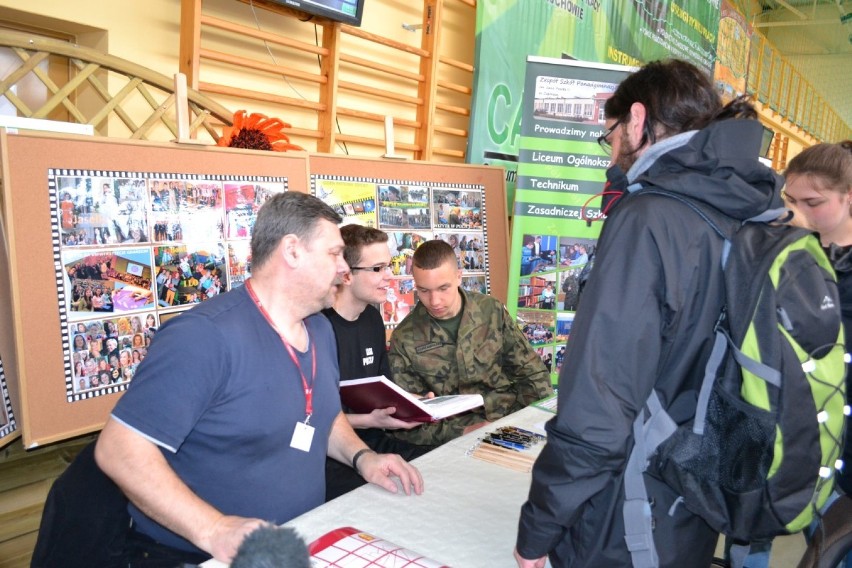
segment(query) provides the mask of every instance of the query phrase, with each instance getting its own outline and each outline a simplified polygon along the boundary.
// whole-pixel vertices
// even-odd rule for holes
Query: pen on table
[[[526,449],[522,444],[515,443],[497,439],[490,438],[486,438],[482,441],[487,444],[498,446],[517,451],[522,451]]]
[[[498,440],[506,442],[518,444],[526,448],[532,447],[531,440],[527,438],[524,438],[508,434],[491,434],[490,437],[491,439]]]
[[[541,434],[520,428],[515,426],[507,427],[507,428],[532,437],[536,439],[544,439],[547,437]]]
[[[511,437],[525,440],[532,441],[538,439],[533,436],[522,433],[515,430],[503,429],[497,429],[496,433],[503,436],[507,436]]]

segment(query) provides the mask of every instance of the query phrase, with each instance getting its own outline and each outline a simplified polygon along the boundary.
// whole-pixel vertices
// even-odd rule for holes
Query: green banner
[[[527,338],[551,370],[554,383],[562,363],[581,289],[591,268],[601,224],[600,199],[610,158],[596,141],[605,132],[603,106],[632,68],[621,66],[542,58],[530,58],[524,86],[516,193],[514,203],[507,301],[508,309],[517,319]]]
[[[714,63],[720,12],[720,0],[691,0],[679,2],[668,0],[639,1],[587,0],[489,0],[477,2],[476,41],[476,68],[467,162],[500,165],[506,168],[507,198],[510,209],[513,201],[521,128],[522,95],[527,56],[535,56],[634,66],[653,60],[674,57],[689,60],[710,72]]]

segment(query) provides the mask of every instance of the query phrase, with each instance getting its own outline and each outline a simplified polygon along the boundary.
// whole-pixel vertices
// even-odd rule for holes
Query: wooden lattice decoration
[[[14,106],[22,117],[41,119],[57,119],[94,126],[97,135],[146,140],[168,140],[179,136],[175,115],[175,87],[173,79],[131,62],[71,43],[13,31],[1,31],[0,45],[11,49],[21,60],[19,66],[0,79],[0,94]],[[231,125],[232,113],[224,107],[201,93],[188,88],[187,94],[191,135],[217,141],[223,125]],[[16,86],[23,80],[35,76],[46,88],[49,96],[36,108],[30,108],[16,92]],[[67,82],[58,85],[41,64],[58,58],[67,60],[68,71]]]

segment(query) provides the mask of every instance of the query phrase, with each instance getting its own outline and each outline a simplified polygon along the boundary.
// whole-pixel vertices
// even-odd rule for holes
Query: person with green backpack
[[[782,214],[781,177],[757,161],[763,130],[750,103],[740,97],[723,107],[709,77],[687,61],[671,60],[649,63],[623,81],[605,104],[606,131],[598,142],[612,153],[608,190],[623,195],[603,207],[607,215],[597,246],[595,264],[576,315],[559,380],[559,412],[546,424],[548,442],[534,466],[529,497],[521,510],[515,554],[519,567],[543,568],[547,556],[553,566],[709,567],[721,531],[749,540],[807,526],[813,506],[827,498],[843,422],[842,332],[834,275],[817,242],[807,231],[766,224]],[[780,479],[793,481],[791,499],[780,507],[784,515],[760,515],[779,489],[772,484]],[[756,289],[782,301],[783,317],[755,296],[762,313],[755,316],[741,305]],[[765,360],[754,352],[754,330],[781,348]],[[731,441],[717,426],[736,428],[751,422],[762,439],[748,439],[748,431]],[[776,289],[774,284],[788,284],[788,259],[808,277],[802,284]],[[828,368],[826,389],[808,399],[799,395],[813,387],[812,375],[821,375]],[[806,435],[803,454],[796,453],[797,432],[785,437],[788,417]],[[798,316],[811,317],[813,337],[799,334]],[[757,286],[731,287],[742,275],[758,276]],[[749,255],[749,245],[770,253],[756,258]],[[790,292],[802,292],[805,302],[790,302]],[[820,444],[827,424],[833,443]],[[743,492],[740,481],[754,484],[754,493]],[[779,395],[786,403],[780,410],[772,404]],[[743,420],[731,416],[731,410],[744,410]],[[744,401],[745,394],[756,394],[754,402]]]
[[[792,223],[815,231],[837,275],[842,318],[846,330],[845,347],[847,353],[852,352],[852,291],[852,141],[847,140],[836,144],[820,144],[805,149],[790,161],[785,172],[786,184],[783,195],[787,204],[794,212]],[[766,542],[726,545],[732,566],[742,566],[746,568],[768,568],[772,541]],[[852,495],[852,437],[846,434],[841,458],[846,466],[838,471],[836,477],[837,488],[847,495]],[[840,566],[852,567],[852,552],[849,552]],[[850,393],[850,376],[847,372],[847,398]],[[827,505],[833,503],[833,497]]]
[[[847,353],[852,353],[852,139],[835,144],[821,144],[807,148],[791,160],[785,172],[786,184],[783,194],[786,201],[796,215],[806,227],[818,233],[819,239],[837,275],[843,323],[846,331],[845,346]],[[837,484],[845,494],[852,495],[852,437],[846,435],[844,443],[842,458],[846,466],[837,473]],[[852,378],[847,372],[847,397],[852,393],[850,389]]]

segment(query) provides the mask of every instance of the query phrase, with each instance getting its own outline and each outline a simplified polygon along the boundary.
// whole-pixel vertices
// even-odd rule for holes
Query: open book
[[[374,410],[394,406],[396,410],[393,417],[410,422],[430,422],[439,420],[483,405],[484,401],[482,396],[478,394],[447,395],[430,399],[418,399],[383,376],[340,381],[340,394],[342,403],[356,413],[369,413]]]
[[[391,568],[403,566],[413,568],[448,568],[444,564],[424,557],[421,555],[351,527],[345,527],[330,531],[309,545],[311,568],[324,568],[354,566],[371,566]]]

